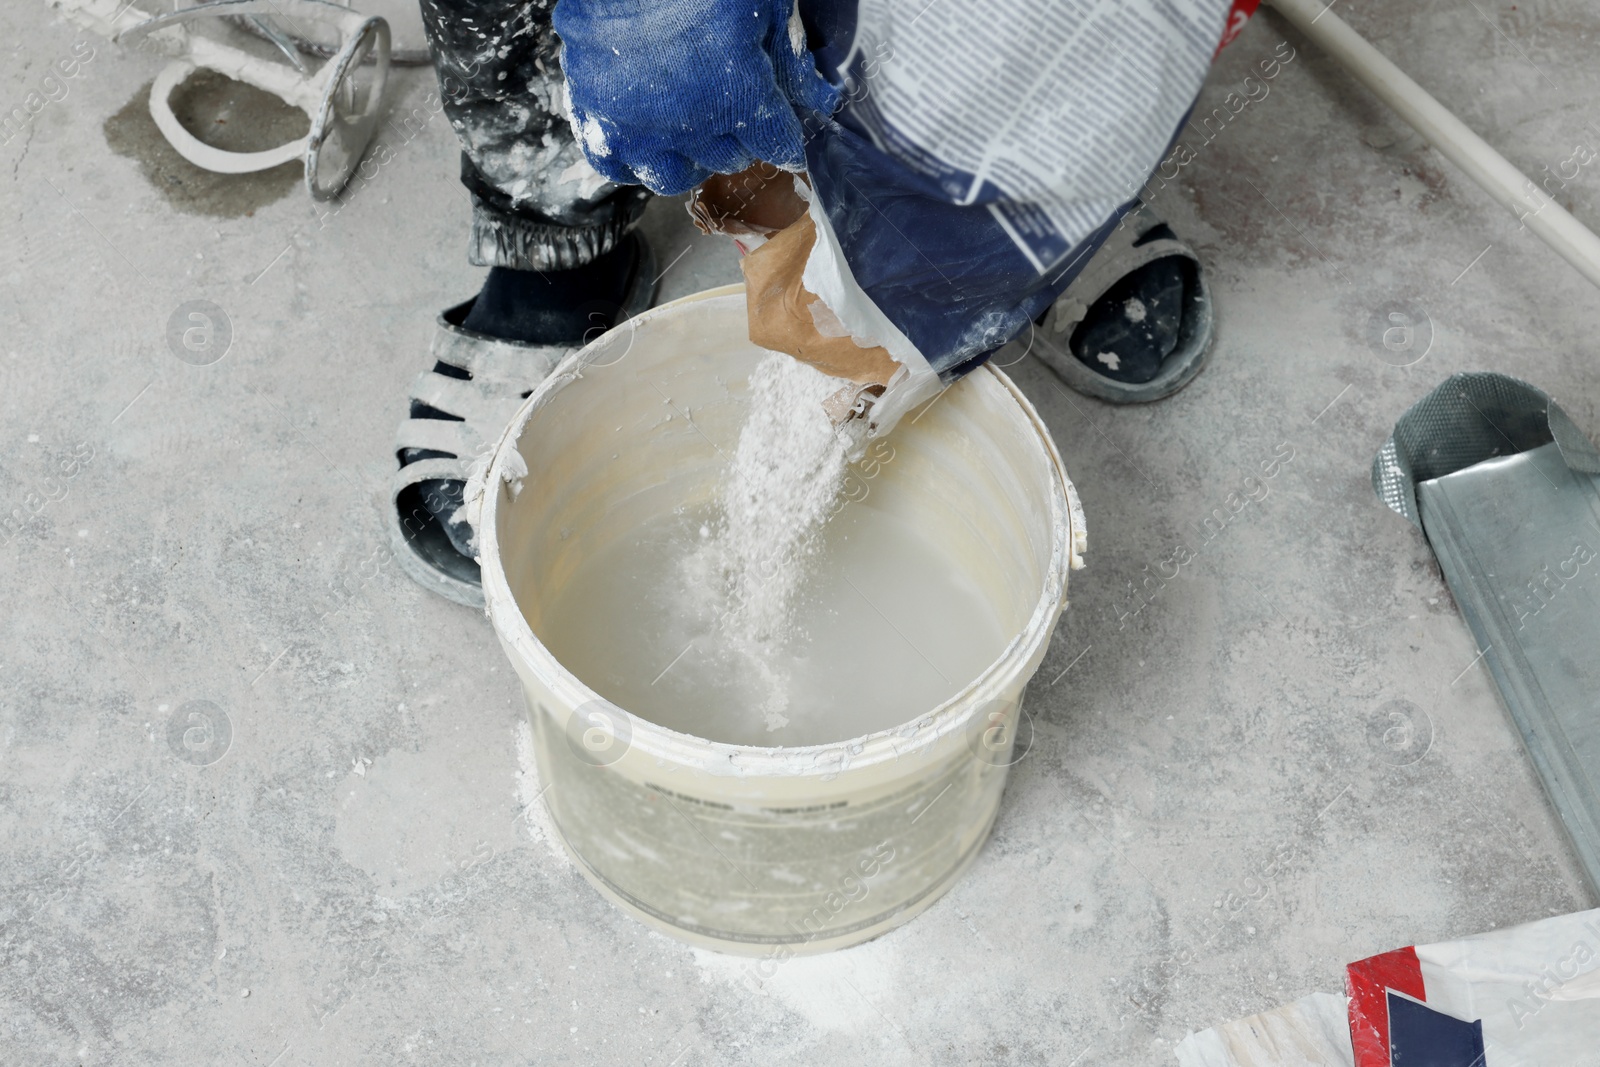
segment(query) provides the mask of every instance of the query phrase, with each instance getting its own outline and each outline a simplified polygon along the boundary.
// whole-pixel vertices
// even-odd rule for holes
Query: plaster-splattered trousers
[[[608,183],[589,166],[575,142],[561,103],[564,89],[559,62],[559,42],[550,25],[556,0],[419,0],[445,112],[462,144],[462,181],[471,194],[474,209],[468,259],[475,265],[530,270],[561,270],[579,266],[610,250],[638,221],[650,196],[646,188]]]

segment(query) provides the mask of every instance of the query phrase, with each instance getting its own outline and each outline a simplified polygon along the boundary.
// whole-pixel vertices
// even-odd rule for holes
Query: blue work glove
[[[622,184],[642,184],[663,195],[683,192],[715,173],[737,173],[761,159],[788,170],[805,168],[804,132],[798,111],[830,115],[839,102],[839,92],[818,73],[796,13],[795,0],[559,0],[552,22],[563,43],[562,63],[575,133],[591,165],[606,178]]]

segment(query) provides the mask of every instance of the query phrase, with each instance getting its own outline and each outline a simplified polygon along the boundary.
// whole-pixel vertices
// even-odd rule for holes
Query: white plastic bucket
[[[998,658],[951,699],[899,727],[824,746],[779,748],[722,744],[662,728],[604,700],[559,663],[538,638],[544,612],[584,557],[654,516],[712,494],[743,423],[746,377],[763,352],[748,341],[743,287],[731,286],[664,305],[605,335],[565,361],[513,418],[492,459],[480,522],[482,573],[489,616],[523,685],[547,810],[580,871],[608,898],[649,925],[693,943],[729,952],[777,955],[835,949],[870,939],[917,914],[950,886],[976,855],[995,817],[1008,768],[1022,753],[1014,747],[1022,690],[1041,660],[1065,602],[1067,574],[1083,548],[1083,526],[1073,489],[1036,411],[1000,371],[986,368],[969,376],[892,435],[896,459],[872,484],[881,505],[913,500],[983,589],[1013,637]],[[665,418],[664,398],[694,419]]]

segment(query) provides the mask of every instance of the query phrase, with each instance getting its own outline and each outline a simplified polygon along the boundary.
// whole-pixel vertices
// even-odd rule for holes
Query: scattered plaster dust
[[[801,16],[799,6],[799,0],[795,0],[787,26],[788,36],[792,51],[796,56],[803,55],[805,51],[806,37],[804,25]]]
[[[641,163],[635,163],[632,168],[642,184],[653,190],[657,190],[663,187],[661,179],[653,169]]]
[[[579,125],[579,132],[585,147],[590,155],[603,158],[608,156],[610,152],[606,135],[598,120],[593,117],[585,117]]]
[[[1148,313],[1145,304],[1137,298],[1129,298],[1124,304],[1124,313],[1127,320],[1134,323],[1144,322]]]
[[[598,173],[586,159],[579,159],[559,173],[557,177],[557,185],[576,184],[576,195],[582,198],[591,197],[607,184],[608,179]]]
[[[772,997],[821,1032],[860,1034],[882,1026],[883,1017],[873,1005],[893,1004],[903,991],[897,949],[881,939],[840,951],[810,956],[766,956],[754,959],[723,954],[696,947],[690,950],[703,983],[723,983],[746,993],[755,990]]]

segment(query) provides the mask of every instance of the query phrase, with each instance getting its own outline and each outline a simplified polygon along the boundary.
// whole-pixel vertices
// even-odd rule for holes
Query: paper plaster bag
[[[747,254],[740,263],[746,280],[749,335],[753,344],[787,354],[847,383],[825,405],[836,423],[863,416],[871,437],[888,431],[909,408],[936,394],[941,386],[926,361],[855,283],[826,219],[805,181],[761,162],[743,173],[711,178],[694,192],[688,205],[691,216],[703,232],[730,234]]]

